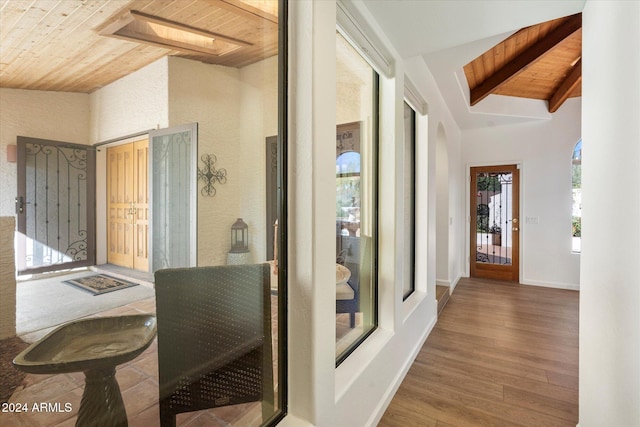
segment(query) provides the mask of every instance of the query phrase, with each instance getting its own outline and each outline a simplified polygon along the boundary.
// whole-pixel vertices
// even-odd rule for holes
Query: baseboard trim
[[[453,282],[450,290],[450,294],[452,294],[457,285],[462,277],[463,277],[462,273],[458,273],[457,277],[456,278]]]
[[[439,286],[445,286],[450,288],[450,292],[452,293],[459,281],[463,276],[462,273],[458,273],[457,277],[452,281],[446,280],[436,279],[436,285]]]
[[[383,397],[380,401],[377,408],[373,413],[366,425],[369,426],[374,426],[378,425],[385,412],[405,377],[415,360],[419,352],[429,336],[437,321],[437,316],[435,316],[429,324],[423,335],[411,353],[411,357],[407,359],[406,363],[396,376],[388,388]]]
[[[436,285],[439,286],[444,286],[449,287],[451,286],[451,282],[447,280],[444,280],[436,279]]]
[[[520,284],[525,285],[543,287],[559,289],[579,291],[580,289],[579,284],[558,283],[552,282],[548,282],[531,280],[523,278],[520,282]]]

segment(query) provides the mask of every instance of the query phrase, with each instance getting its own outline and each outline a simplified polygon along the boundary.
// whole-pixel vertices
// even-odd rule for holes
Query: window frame
[[[378,287],[379,283],[378,270],[379,216],[379,190],[380,170],[379,139],[380,135],[379,126],[380,104],[380,75],[376,69],[365,56],[363,56],[356,50],[356,52],[370,65],[373,78],[372,87],[373,91],[372,98],[372,146],[371,152],[375,156],[372,163],[374,169],[372,182],[373,186],[372,197],[372,225],[371,229],[375,231],[372,237],[372,286],[373,290],[372,301],[372,305],[373,313],[371,314],[372,324],[370,329],[362,334],[355,340],[341,353],[336,358],[335,366],[337,367],[343,362],[370,336],[378,329],[379,323],[379,296]],[[346,42],[355,47],[349,38],[345,37]],[[339,29],[338,31],[342,36],[343,34]]]
[[[403,144],[404,149],[403,153],[406,155],[407,143],[412,144],[409,148],[410,162],[409,181],[411,186],[410,193],[411,206],[407,206],[403,203],[404,210],[409,209],[410,213],[409,229],[406,230],[407,225],[405,223],[405,234],[408,230],[408,241],[404,244],[409,246],[409,269],[409,277],[405,279],[410,285],[408,291],[405,290],[403,281],[403,302],[407,300],[416,290],[415,278],[416,276],[416,265],[415,261],[416,257],[415,239],[416,229],[416,162],[417,112],[406,99],[403,102],[403,113],[408,108],[411,112],[411,135],[408,140],[405,133]],[[403,122],[404,129],[406,130],[406,126]],[[406,169],[404,178],[406,180]]]

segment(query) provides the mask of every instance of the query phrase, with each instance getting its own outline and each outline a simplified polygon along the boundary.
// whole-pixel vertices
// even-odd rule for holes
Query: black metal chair
[[[160,420],[162,426],[176,426],[176,414],[261,400],[263,419],[270,417],[274,410],[274,395],[271,324],[270,276],[269,263],[253,265],[234,265],[158,270],[155,275],[158,346]]]

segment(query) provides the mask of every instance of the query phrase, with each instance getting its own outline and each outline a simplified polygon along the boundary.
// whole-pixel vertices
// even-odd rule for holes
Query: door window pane
[[[512,265],[511,219],[513,216],[511,211],[513,190],[512,184],[513,180],[511,172],[482,172],[476,174],[476,231],[477,235],[476,262],[491,264]]]
[[[377,280],[376,265],[377,243],[377,106],[378,76],[372,68],[338,32],[337,37],[337,114],[336,153],[336,354],[339,364],[377,325]]]
[[[581,212],[582,202],[581,173],[582,143],[582,140],[580,139],[574,148],[572,159],[572,252],[581,252],[581,222],[582,210]]]

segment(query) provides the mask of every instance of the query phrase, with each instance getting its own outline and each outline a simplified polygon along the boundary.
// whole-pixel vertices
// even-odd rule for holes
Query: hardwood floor
[[[578,421],[578,292],[502,283],[481,279],[462,279],[451,296],[438,321],[380,422],[378,426],[575,426]]]

